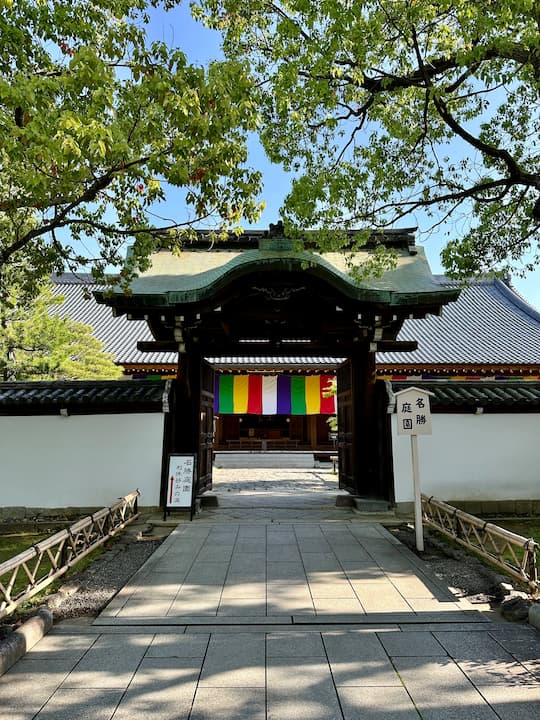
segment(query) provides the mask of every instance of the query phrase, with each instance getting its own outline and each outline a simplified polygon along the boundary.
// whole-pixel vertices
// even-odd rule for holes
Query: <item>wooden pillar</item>
[[[173,452],[197,453],[199,445],[200,427],[199,411],[201,391],[201,356],[189,347],[188,352],[180,356],[176,388],[176,422]]]
[[[356,352],[337,372],[338,384],[338,439],[340,487],[360,497],[393,500],[393,481],[391,467],[391,460],[388,456],[387,436],[389,427],[385,404],[384,385],[376,382],[375,355],[366,349]]]
[[[214,377],[213,368],[205,362],[196,348],[188,347],[187,352],[180,357],[177,378],[174,382],[174,395],[175,399],[169,431],[169,453],[196,454],[197,482],[196,492],[199,494],[211,488],[212,480],[213,436],[213,408],[214,392],[213,385]]]
[[[353,423],[354,427],[353,460],[353,475],[356,494],[362,497],[378,497],[375,479],[377,475],[378,454],[377,450],[375,412],[375,382],[376,378],[375,359],[375,353],[364,351],[356,354],[351,358],[352,382]]]

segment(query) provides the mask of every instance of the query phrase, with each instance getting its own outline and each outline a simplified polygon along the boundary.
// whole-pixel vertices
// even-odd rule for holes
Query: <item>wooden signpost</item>
[[[432,435],[432,428],[430,404],[429,398],[434,393],[413,387],[395,393],[396,401],[397,421],[398,425],[397,429],[399,435],[409,435],[411,439],[412,467],[413,473],[414,505],[416,547],[418,551],[423,552],[424,548],[420,481],[419,476],[417,435]]]
[[[196,463],[196,458],[195,454],[169,454],[167,492],[165,500],[164,515],[164,520],[170,509],[190,509],[190,521],[193,517],[194,499],[193,494]]]

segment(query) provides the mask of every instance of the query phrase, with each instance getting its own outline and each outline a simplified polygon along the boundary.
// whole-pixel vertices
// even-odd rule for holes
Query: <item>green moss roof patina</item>
[[[357,281],[350,273],[350,263],[360,265],[370,258],[371,248],[352,253],[346,251],[322,253],[295,249],[295,243],[285,238],[258,238],[259,247],[251,249],[220,248],[202,249],[186,249],[177,256],[168,251],[160,251],[152,255],[152,267],[132,282],[132,294],[128,296],[119,291],[108,297],[103,297],[103,293],[96,292],[97,300],[119,308],[140,307],[153,307],[160,308],[193,305],[210,300],[221,290],[236,280],[254,273],[267,272],[302,272],[325,281],[345,297],[358,301],[393,306],[411,306],[446,303],[457,299],[460,290],[441,286],[433,276],[422,248],[408,246],[394,247],[397,258],[396,269],[384,273],[381,277]]]

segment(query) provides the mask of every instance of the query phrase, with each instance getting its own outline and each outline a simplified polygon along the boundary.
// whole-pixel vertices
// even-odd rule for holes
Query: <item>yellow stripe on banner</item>
[[[233,396],[233,412],[236,414],[246,414],[248,407],[248,400],[249,378],[248,376],[239,375],[234,377]]]
[[[320,414],[320,401],[321,397],[320,386],[320,376],[306,376],[305,381],[306,414],[310,415],[312,414]]]

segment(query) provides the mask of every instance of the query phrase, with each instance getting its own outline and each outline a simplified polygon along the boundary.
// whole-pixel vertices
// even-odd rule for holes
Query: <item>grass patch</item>
[[[47,538],[51,533],[45,531],[38,533],[29,531],[25,531],[18,533],[11,531],[5,535],[0,535],[0,563],[7,561],[36,544],[42,540]],[[27,586],[28,579],[22,567],[18,572],[17,577],[12,590],[12,596],[15,596]],[[44,557],[40,565],[39,577],[46,573],[51,569],[51,564],[48,557]],[[6,584],[9,580],[13,571],[12,570],[0,577],[0,581]],[[32,559],[29,563],[29,570],[32,571],[36,562]]]
[[[526,538],[532,538],[540,545],[540,518],[527,519],[523,518],[502,519],[494,518],[492,523]]]
[[[14,533],[4,535],[0,534],[0,563],[10,559],[42,540],[49,536],[49,533],[34,533],[30,532]]]
[[[51,528],[42,528],[39,532],[28,530],[24,530],[20,532],[11,529],[4,534],[0,531],[0,563],[13,558],[17,555],[43,540],[58,532],[58,525]],[[83,571],[119,538],[116,535],[78,561],[75,565],[36,595],[24,602],[20,607],[21,611],[40,604],[44,596],[54,593],[67,578]],[[11,594],[12,598],[26,588],[28,583],[28,578],[22,566],[18,572]],[[36,578],[41,579],[50,571],[52,566],[46,553],[40,563]],[[0,581],[4,584],[8,584],[13,570],[0,577]],[[36,559],[31,559],[28,564],[28,568],[31,573],[35,567]]]

